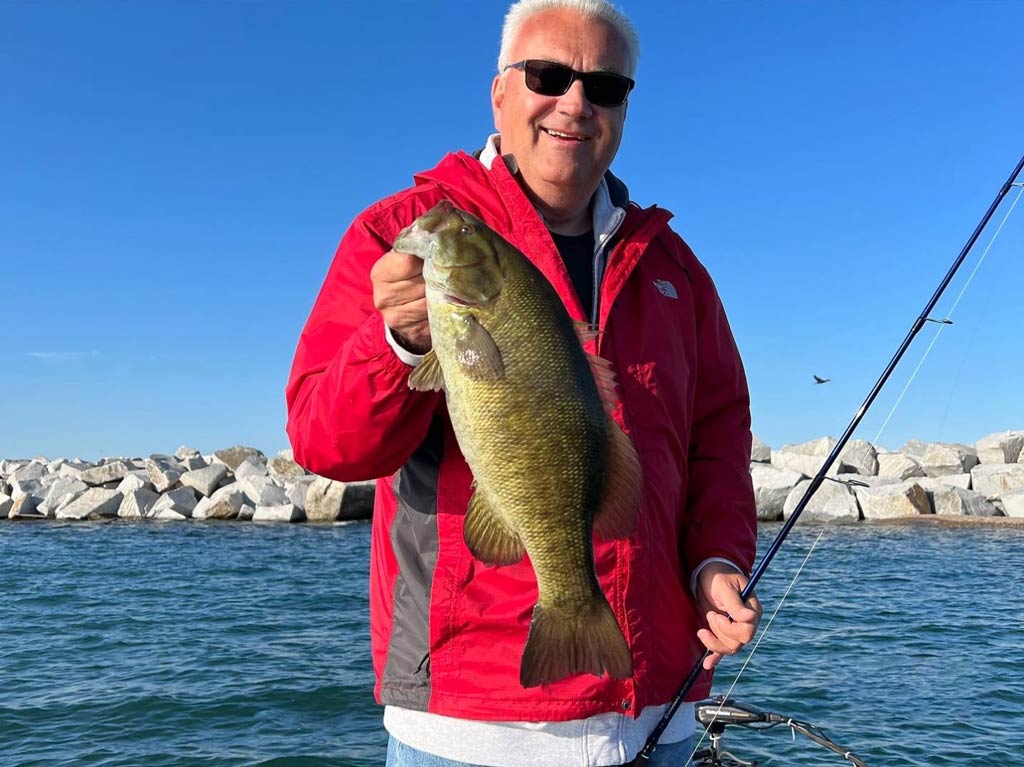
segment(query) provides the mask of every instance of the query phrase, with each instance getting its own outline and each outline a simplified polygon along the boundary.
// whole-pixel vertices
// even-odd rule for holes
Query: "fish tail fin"
[[[553,682],[575,674],[588,673],[599,676],[606,671],[613,677],[623,679],[632,676],[632,661],[629,648],[610,607],[602,595],[595,595],[594,599],[580,609],[570,610],[544,607],[539,603],[535,606],[527,640],[521,661],[520,682],[525,689]]]

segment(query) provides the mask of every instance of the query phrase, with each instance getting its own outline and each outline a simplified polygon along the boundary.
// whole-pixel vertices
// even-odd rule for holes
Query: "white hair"
[[[498,72],[503,71],[506,66],[512,62],[508,61],[509,53],[515,42],[523,23],[529,18],[543,11],[561,9],[575,11],[586,18],[603,20],[612,26],[622,38],[626,50],[627,70],[624,74],[630,77],[634,77],[638,61],[640,45],[638,33],[629,18],[617,7],[606,0],[519,0],[511,5],[506,15],[503,26],[498,61]]]

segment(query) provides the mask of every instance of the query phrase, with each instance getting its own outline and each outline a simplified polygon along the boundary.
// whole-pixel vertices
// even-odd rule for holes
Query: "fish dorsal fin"
[[[609,415],[609,434],[608,466],[605,475],[602,502],[594,517],[594,529],[599,538],[606,540],[625,538],[631,534],[642,502],[643,476],[638,456],[630,438]]]
[[[461,331],[455,335],[456,358],[464,373],[470,378],[476,380],[502,379],[505,374],[505,368],[500,351],[491,335],[472,315],[465,316]]]
[[[610,540],[628,537],[632,531],[642,502],[643,476],[639,459],[631,439],[611,416],[616,403],[616,380],[612,363],[597,355],[586,353],[597,388],[605,409],[608,426],[608,464],[605,474],[605,483],[601,504],[594,517],[594,530],[601,539]]]
[[[574,329],[582,345],[585,345],[591,341],[595,341],[600,337],[600,332],[597,327],[588,322],[574,321],[573,324]]]
[[[445,388],[443,372],[436,354],[433,350],[429,350],[414,370],[409,374],[408,385],[410,389],[421,391],[437,391]]]
[[[616,404],[616,378],[612,363],[598,355],[585,352],[586,357],[588,362],[600,396],[606,412],[610,415]]]
[[[518,534],[505,521],[488,500],[480,488],[476,486],[470,499],[464,523],[464,539],[468,547],[476,558],[488,565],[508,565],[519,561],[525,553],[525,548]]]

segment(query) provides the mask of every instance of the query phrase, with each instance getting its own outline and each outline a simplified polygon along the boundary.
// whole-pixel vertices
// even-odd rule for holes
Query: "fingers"
[[[382,255],[371,269],[371,280],[375,285],[379,282],[396,283],[418,279],[422,283],[422,272],[423,260],[416,256],[391,250]]]
[[[706,670],[711,670],[715,668],[722,659],[724,657],[722,653],[712,652],[703,659],[702,667]],[[701,634],[706,634],[713,637],[707,630],[703,629],[698,631],[698,636],[703,643],[706,639]]]
[[[431,347],[425,292],[425,285],[422,275],[423,260],[415,256],[390,250],[379,258],[371,270],[370,277],[373,289],[373,301],[385,322],[400,343],[415,351],[423,351]]]
[[[746,644],[752,640],[756,632],[756,622],[733,621],[727,616],[717,611],[708,611],[705,616],[708,624],[708,628],[699,629],[697,633],[699,639],[711,653],[704,661],[703,668],[711,670],[726,655],[732,655],[736,653]]]
[[[382,311],[407,304],[423,301],[425,294],[425,285],[422,275],[422,260],[415,256],[393,251],[389,251],[379,258],[372,267],[370,277],[373,288],[373,297],[376,308]],[[425,303],[423,303],[423,313],[425,318]]]
[[[734,581],[725,588],[713,588],[711,597],[714,607],[738,621],[756,621],[760,616],[760,606],[754,595],[746,604],[741,600],[741,590],[738,586],[740,581]]]
[[[726,655],[733,655],[754,638],[762,613],[762,607],[756,596],[752,594],[745,602],[740,597],[748,579],[735,570],[714,568],[710,565],[707,572],[701,574],[698,600],[708,627],[698,630],[698,637],[710,652],[703,665],[705,669],[711,669]]]

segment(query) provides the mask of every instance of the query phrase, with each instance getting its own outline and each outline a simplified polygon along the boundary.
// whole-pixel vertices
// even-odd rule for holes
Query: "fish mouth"
[[[483,306],[486,303],[482,301],[475,301],[459,295],[450,292],[451,288],[448,284],[435,279],[431,279],[425,275],[425,281],[428,288],[437,295],[446,303],[457,306],[475,308]]]
[[[458,296],[451,294],[445,293],[442,298],[448,303],[460,306],[469,307],[479,307],[483,304],[466,300]]]
[[[434,278],[433,280],[426,280],[442,291],[442,281],[436,278],[441,274],[457,270],[465,269],[469,269],[481,267],[485,263],[484,259],[478,259],[472,262],[460,263],[439,263],[435,255],[425,258],[429,265],[425,267],[425,270],[429,268]]]

